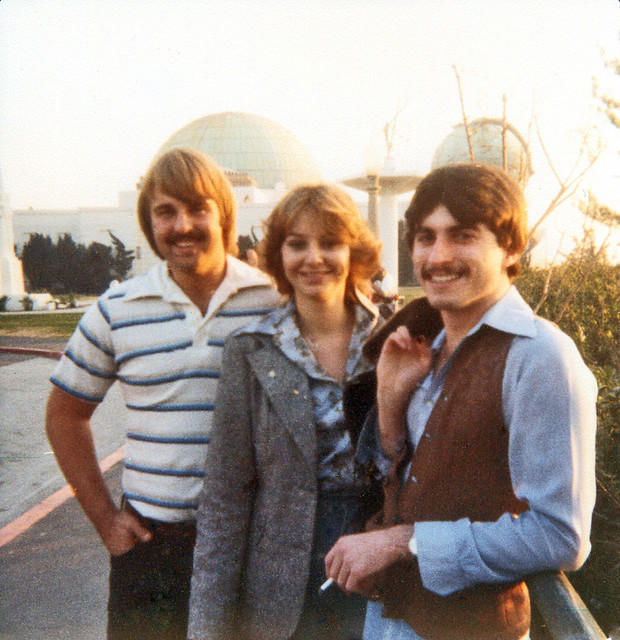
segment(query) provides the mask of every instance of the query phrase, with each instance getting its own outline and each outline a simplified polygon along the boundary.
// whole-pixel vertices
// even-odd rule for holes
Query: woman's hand
[[[420,336],[412,337],[406,326],[400,326],[388,336],[383,346],[378,362],[376,371],[378,380],[377,399],[381,444],[385,454],[389,457],[394,457],[403,447],[406,439],[405,416],[408,403],[414,391],[429,373],[432,362],[432,352],[426,340]]]

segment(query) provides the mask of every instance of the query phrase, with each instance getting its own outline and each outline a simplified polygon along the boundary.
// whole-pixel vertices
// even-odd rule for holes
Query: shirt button
[[[414,476],[410,476],[410,481],[413,483],[417,483],[418,481],[416,477]]]

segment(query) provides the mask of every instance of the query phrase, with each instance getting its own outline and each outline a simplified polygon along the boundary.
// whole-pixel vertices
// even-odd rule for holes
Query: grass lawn
[[[421,287],[417,286],[411,286],[409,287],[399,287],[399,293],[403,298],[403,305],[409,302],[415,298],[421,297],[424,295]]]
[[[44,337],[70,337],[85,311],[68,311],[60,313],[51,312],[41,313],[32,313],[10,312],[0,313],[0,333],[7,335],[34,335]],[[414,298],[423,295],[421,287],[401,287],[399,290],[405,304]]]
[[[28,313],[12,312],[0,313],[0,333],[7,335],[31,335],[45,337],[70,337],[82,316],[84,311],[57,313],[53,312],[39,313]]]

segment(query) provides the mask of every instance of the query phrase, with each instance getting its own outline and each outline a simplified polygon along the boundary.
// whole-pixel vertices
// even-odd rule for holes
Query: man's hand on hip
[[[106,527],[99,531],[100,536],[106,548],[111,555],[120,555],[129,551],[139,542],[149,542],[152,538],[152,534],[140,521],[134,514],[126,511],[118,511],[109,522]]]

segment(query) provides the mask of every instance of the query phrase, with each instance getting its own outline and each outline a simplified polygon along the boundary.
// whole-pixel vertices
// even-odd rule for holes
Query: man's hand
[[[413,557],[407,544],[413,535],[414,525],[398,525],[391,528],[365,533],[344,536],[340,538],[326,556],[325,564],[327,577],[334,579],[340,588],[347,593],[359,593],[368,598],[372,598],[375,585],[375,578],[379,572],[388,567],[398,560]]]
[[[139,542],[149,542],[152,538],[152,534],[139,520],[136,516],[131,513],[124,511],[118,511],[106,525],[98,528],[99,534],[106,548],[111,555],[120,555],[129,551]]]
[[[405,415],[407,405],[414,391],[429,373],[432,362],[432,352],[424,337],[418,336],[413,338],[405,326],[400,326],[388,336],[383,346],[376,368],[378,382],[377,393],[377,400],[381,442],[383,449],[388,456],[394,456],[405,442]]]
[[[46,427],[47,435],[61,469],[86,514],[95,527],[108,551],[113,555],[119,555],[128,551],[139,541],[147,541],[151,539],[151,534],[133,514],[121,511],[116,507],[108,490],[97,460],[90,423],[90,418],[96,407],[54,386],[50,394],[47,406]]]

